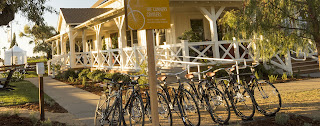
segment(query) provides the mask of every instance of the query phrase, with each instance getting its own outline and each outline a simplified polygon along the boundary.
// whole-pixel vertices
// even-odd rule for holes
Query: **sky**
[[[25,37],[21,38],[19,37],[19,33],[23,31],[25,25],[33,26],[32,25],[34,24],[30,22],[20,14],[16,14],[15,17],[14,21],[12,22],[12,29],[15,34],[16,32],[17,42],[19,46],[19,47],[26,51],[27,51],[27,56],[32,56],[43,55],[45,54],[34,54],[33,51],[34,44],[30,45],[29,42],[31,39]],[[46,4],[56,9],[56,11],[60,12],[58,8],[89,8],[98,0],[49,0]],[[8,49],[10,45],[9,41],[8,43],[8,37],[10,40],[10,32],[7,32],[8,30],[7,26],[3,26],[1,27],[0,28],[0,57],[3,58],[4,50],[1,48],[6,47]],[[57,27],[58,19],[58,14],[54,14],[46,13],[44,16],[45,22],[50,26]]]

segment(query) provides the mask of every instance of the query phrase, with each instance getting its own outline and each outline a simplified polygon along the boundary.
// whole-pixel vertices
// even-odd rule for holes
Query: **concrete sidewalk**
[[[72,114],[81,121],[88,126],[92,126],[94,121],[94,114],[97,102],[98,102],[99,98],[99,96],[88,92],[83,90],[64,83],[53,79],[49,77],[44,77],[44,92],[52,98],[63,107],[71,114]],[[38,78],[27,78],[26,80],[30,81],[38,87]]]

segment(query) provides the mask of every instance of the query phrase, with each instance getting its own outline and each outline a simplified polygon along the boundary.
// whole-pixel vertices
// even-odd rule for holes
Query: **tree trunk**
[[[314,40],[316,45],[317,51],[318,60],[319,66],[319,71],[320,69],[320,35],[318,36],[314,36],[315,39]]]
[[[320,71],[320,45],[318,43],[317,46],[317,53],[318,57],[319,69]]]

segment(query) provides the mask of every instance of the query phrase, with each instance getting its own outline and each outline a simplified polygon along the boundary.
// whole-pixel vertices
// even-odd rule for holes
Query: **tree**
[[[224,16],[219,20],[219,24],[222,25],[227,33],[224,39],[231,39],[231,37],[235,37],[241,39],[251,39],[255,42],[258,52],[262,58],[266,59],[270,59],[275,53],[286,54],[290,50],[302,51],[306,51],[308,46],[312,43],[318,51],[319,62],[320,60],[320,0],[244,0],[243,8],[239,10],[233,10],[226,12]],[[261,39],[256,39],[254,38],[263,38]]]
[[[11,21],[14,19],[15,13],[21,12],[21,14],[27,18],[29,20],[36,23],[38,25],[43,25],[44,20],[43,17],[44,12],[49,12],[51,13],[56,12],[52,7],[43,5],[49,0],[1,0],[0,3],[0,26],[6,25]]]
[[[11,48],[16,45],[17,47],[18,45],[18,43],[16,41],[16,35],[17,34],[13,33],[13,37],[11,42],[10,47]]]
[[[51,59],[52,58],[52,54],[51,43],[45,42],[45,40],[57,34],[54,27],[50,26],[42,25],[41,26],[35,25],[31,28],[30,26],[26,25],[24,28],[24,32],[21,32],[19,36],[22,37],[27,37],[33,39],[28,43],[31,44],[35,44],[33,51],[35,53],[43,52],[47,54],[47,59]]]

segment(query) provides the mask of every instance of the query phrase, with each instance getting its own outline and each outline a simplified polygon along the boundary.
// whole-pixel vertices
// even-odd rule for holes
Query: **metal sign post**
[[[43,84],[43,75],[45,72],[44,63],[37,63],[36,66],[36,70],[38,75],[39,81],[39,102],[40,116],[40,120],[43,121],[45,120],[44,105],[44,99]]]

